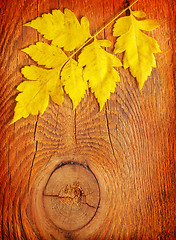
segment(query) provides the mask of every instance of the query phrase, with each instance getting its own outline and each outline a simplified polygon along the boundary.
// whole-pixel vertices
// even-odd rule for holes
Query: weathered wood
[[[139,92],[136,82],[126,69],[119,69],[121,81],[101,112],[99,112],[97,101],[89,91],[74,112],[70,100],[65,93],[63,106],[59,107],[51,102],[43,116],[31,116],[26,119],[22,119],[10,126],[15,105],[16,87],[23,79],[19,68],[34,62],[19,50],[43,38],[34,30],[22,25],[43,13],[48,13],[53,9],[58,8],[62,10],[66,7],[74,11],[77,17],[86,16],[90,22],[90,28],[92,35],[117,14],[126,7],[126,2],[122,0],[73,0],[28,0],[4,1],[0,0],[0,47],[1,51],[0,66],[0,94],[1,98],[0,117],[0,139],[1,143],[0,176],[0,239],[109,239],[175,239],[175,147],[175,46],[175,12],[176,2],[171,0],[141,0],[133,8],[145,11],[148,17],[156,19],[162,26],[149,34],[157,39],[163,52],[157,55],[157,67]],[[99,37],[114,40],[112,36],[112,26],[109,26]]]

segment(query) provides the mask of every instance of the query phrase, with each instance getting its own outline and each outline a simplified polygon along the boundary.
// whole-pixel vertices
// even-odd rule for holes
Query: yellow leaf
[[[86,89],[87,91],[88,86],[86,81],[84,81],[83,76],[83,71],[82,67],[78,66],[78,63],[73,59],[71,59],[64,67],[61,74],[61,80],[64,86],[66,92],[69,96],[71,99],[73,103],[73,108],[74,110],[84,96],[85,94]]]
[[[63,14],[60,10],[54,10],[53,9],[52,14],[43,14],[42,17],[39,17],[32,21],[24,25],[37,29],[37,31],[44,35],[45,39],[52,40],[52,44],[57,46],[61,48],[63,47],[65,51],[71,51],[75,49],[80,47],[90,36],[89,27],[89,23],[87,19],[88,18],[83,17],[81,20],[81,25],[79,22],[72,11],[68,9],[65,9]]]
[[[115,56],[105,51],[101,46],[105,47],[110,45],[110,42],[107,40],[100,41],[95,38],[93,43],[92,43],[84,48],[81,53],[78,60],[79,64],[79,66],[84,67],[83,74],[85,80],[89,82],[89,86],[91,90],[95,95],[98,101],[100,106],[101,111],[103,107],[105,102],[106,102],[110,95],[111,92],[112,94],[115,90],[116,84],[116,82],[120,81],[120,80],[118,72],[113,68],[121,66],[121,63],[119,59]]]
[[[59,10],[53,10],[51,15],[49,12],[48,14],[44,14],[40,17],[38,17],[30,22],[29,22],[23,25],[25,26],[29,26],[35,29],[45,37],[46,39],[51,40],[55,40],[57,36],[59,36],[58,32],[60,32],[64,30],[64,14]]]
[[[135,11],[131,11],[131,12],[135,17],[140,18],[145,18],[146,16],[145,12],[141,11],[142,10],[139,10]]]
[[[63,101],[63,89],[62,84],[59,78],[59,75],[60,69],[55,69],[55,71],[50,71],[52,72],[48,74],[51,74],[51,78],[48,82],[47,80],[47,89],[50,96],[53,102],[61,106]]]
[[[86,17],[83,17],[81,20],[81,24],[79,24],[79,23],[73,12],[68,9],[65,9],[64,12],[64,16],[65,16],[64,20],[64,24],[65,28],[64,29],[65,31],[64,36],[60,45],[63,45],[60,47],[64,47],[64,50],[67,51],[71,51],[75,49],[75,48],[79,48],[90,36],[89,27],[89,23]]]
[[[113,30],[114,36],[118,37],[119,36],[124,34],[129,30],[132,23],[131,22],[131,17],[129,16],[124,16],[126,17],[122,17],[117,20],[114,26]]]
[[[29,114],[36,115],[39,113],[43,114],[45,110],[48,105],[49,99],[49,95],[51,96],[52,100],[56,102],[57,104],[61,104],[62,102],[63,95],[63,91],[61,83],[59,81],[58,69],[46,70],[33,65],[31,66],[25,66],[22,70],[22,75],[30,81],[25,81],[20,84],[17,88],[20,92],[16,98],[17,104],[16,104],[14,117],[12,123],[23,117],[25,118],[29,116]]]
[[[123,64],[124,68],[129,68],[131,73],[137,80],[139,84],[139,88],[142,89],[144,83],[150,75],[152,70],[152,67],[156,67],[156,62],[153,53],[157,53],[161,51],[156,40],[153,38],[148,36],[139,30],[144,30],[149,31],[155,29],[160,25],[156,21],[152,20],[138,20],[133,16],[140,17],[144,17],[144,14],[138,11],[138,13],[131,11],[131,15],[127,17],[123,17],[117,20],[114,26],[113,33],[114,36],[121,36],[117,40],[115,46],[114,53],[120,53],[125,51],[123,59]]]
[[[151,31],[155,29],[160,26],[157,22],[157,21],[149,19],[145,19],[145,20],[138,21],[134,19],[135,23],[135,25],[136,25],[138,29],[146,31]]]
[[[47,44],[48,43],[41,42],[37,42],[36,45],[31,45],[28,47],[22,50],[22,51],[26,53],[35,61],[40,65],[44,65],[47,68],[55,68],[61,65],[67,60],[67,56],[66,55],[61,49],[56,46]]]

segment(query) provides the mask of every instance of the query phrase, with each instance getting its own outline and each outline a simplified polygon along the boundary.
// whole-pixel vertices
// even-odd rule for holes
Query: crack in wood
[[[21,201],[19,201],[18,208],[18,217],[21,229],[21,231],[22,239],[23,239],[27,240],[27,236],[26,236],[23,224],[22,220],[21,211]]]
[[[32,173],[32,171],[35,159],[37,152],[38,145],[38,141],[36,141],[35,151],[34,154],[31,165],[30,170],[28,181],[28,190],[29,192],[30,181]]]
[[[130,2],[127,0],[125,0],[124,7],[125,8],[126,8],[130,6]],[[130,10],[128,8],[126,11],[126,16],[129,16],[130,14]]]
[[[34,142],[36,138],[37,127],[38,125],[39,115],[38,113],[37,118],[34,129]]]
[[[86,204],[88,206],[92,208],[95,208],[96,210],[97,207],[90,205],[86,200],[86,196],[88,196],[84,193],[82,188],[78,186],[69,186],[67,185],[63,191],[63,193],[55,194],[47,194],[43,193],[43,196],[46,197],[52,197],[60,199],[67,199],[75,202],[76,200],[76,203]]]
[[[74,128],[75,132],[74,131],[75,138],[75,142],[77,145],[77,131],[76,118],[77,114],[76,113],[76,108],[75,110],[74,123],[75,130]]]
[[[49,195],[51,194],[47,194],[42,196],[48,197],[52,197],[60,199],[64,199],[62,200],[67,199],[71,200],[71,201],[76,199],[77,197],[76,196],[72,197],[66,196],[52,195],[53,194]],[[77,203],[84,204],[91,208],[97,209],[97,207],[95,206],[90,205],[88,202],[84,201],[80,201],[82,200],[78,201]]]
[[[36,136],[38,123],[39,119],[39,115],[38,113],[37,118],[34,128],[34,135],[35,149],[34,155],[31,163],[30,171],[28,181],[28,190],[29,192],[30,181],[33,167],[37,151],[38,145],[38,140],[36,140]]]
[[[112,141],[111,136],[109,125],[109,120],[107,114],[107,108],[105,104],[105,115],[107,124],[108,136],[110,144],[114,158],[116,162],[117,167],[118,166],[118,162],[116,156],[115,157],[115,152]]]
[[[53,195],[55,194],[51,195],[53,194],[45,194],[42,196],[47,197],[52,197],[60,199],[65,199],[74,200],[78,197],[76,196],[73,197],[65,196]],[[98,208],[94,206],[93,206],[86,202],[82,201],[78,201],[78,203],[84,204],[88,206],[89,207],[96,209]]]

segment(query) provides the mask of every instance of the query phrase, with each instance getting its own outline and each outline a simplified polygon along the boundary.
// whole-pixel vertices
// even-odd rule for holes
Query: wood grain
[[[172,0],[140,0],[133,8],[143,10],[149,18],[156,19],[162,26],[149,34],[157,39],[162,50],[161,54],[156,55],[157,65],[143,87],[142,92],[138,89],[136,81],[127,70],[119,69],[121,81],[101,112],[94,96],[89,91],[74,112],[70,100],[65,93],[63,106],[59,107],[51,102],[43,115],[27,117],[9,126],[13,116],[17,92],[15,88],[23,79],[19,68],[34,63],[29,57],[19,50],[43,39],[35,30],[23,26],[23,24],[54,9],[58,8],[62,10],[66,7],[74,11],[78,18],[85,16],[89,19],[91,34],[97,32],[105,24],[126,7],[128,2],[121,0],[58,0],[8,0],[4,1],[0,0],[0,73],[1,77],[0,88],[1,103],[0,108],[0,209],[0,239],[81,239],[101,240],[120,239],[124,240],[133,239],[167,239],[172,240],[176,239],[175,226],[175,126],[175,50],[176,46],[175,21],[176,2]],[[72,161],[87,172],[78,172],[75,179],[75,170],[66,169],[63,185],[59,181],[61,174],[52,177],[57,167]],[[61,205],[58,198],[47,201],[43,195],[52,195],[61,196],[65,190],[69,190],[60,210],[55,212],[54,207],[58,209]],[[98,37],[116,41],[112,36],[112,26],[110,26]],[[84,195],[89,192],[86,205],[81,202],[85,200]],[[83,215],[78,219],[79,210]],[[74,185],[74,181],[79,181],[79,185]],[[93,194],[90,187],[94,188]]]

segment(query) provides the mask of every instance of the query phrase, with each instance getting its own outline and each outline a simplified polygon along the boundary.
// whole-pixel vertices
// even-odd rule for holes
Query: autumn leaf
[[[67,57],[65,53],[59,47],[42,42],[37,42],[36,45],[31,45],[28,47],[22,50],[22,51],[26,53],[35,61],[40,65],[42,65],[46,67],[47,68],[55,68],[63,64],[67,59]]]
[[[25,118],[29,116],[29,114],[36,115],[39,113],[43,114],[48,105],[49,100],[49,96],[51,96],[52,100],[58,104],[61,105],[63,100],[63,91],[61,83],[58,81],[59,75],[58,76],[59,70],[59,69],[46,70],[33,65],[29,66],[25,66],[22,70],[22,73],[27,80],[29,81],[25,81],[20,84],[17,88],[20,92],[16,98],[17,103],[15,109],[15,114],[12,123],[16,122],[19,119],[23,117]]]
[[[113,68],[121,66],[121,63],[119,59],[115,56],[105,51],[102,47],[107,47],[111,46],[111,42],[107,40],[98,40],[94,37],[94,42],[84,48],[79,56],[78,63],[79,61],[79,66],[84,67],[83,74],[84,79],[89,82],[89,86],[97,99],[99,103],[100,107],[100,111],[101,111],[105,103],[109,97],[111,92],[112,93],[115,91],[116,83],[120,81],[119,75],[118,72]]]
[[[160,26],[155,20],[145,19],[139,20],[135,18],[143,18],[147,15],[141,11],[134,11],[130,10],[130,16],[121,17],[121,18],[117,20],[114,26],[113,33],[114,36],[118,37],[116,41],[114,52],[117,53],[125,52],[123,58],[123,65],[125,69],[129,67],[131,73],[137,80],[139,84],[139,88],[142,89],[144,83],[150,75],[152,70],[152,67],[156,67],[156,63],[155,58],[153,53],[157,53],[161,51],[157,42],[154,38],[148,36],[140,30],[149,31],[153,30]]]
[[[83,79],[83,68],[77,65],[79,64],[73,59],[71,59],[64,67],[61,74],[61,79],[63,84],[65,88],[64,88],[66,92],[72,100],[73,104],[73,109],[77,108],[76,107],[84,96],[85,94],[86,89],[87,91],[88,86],[87,82]]]
[[[17,104],[16,104],[14,117],[12,123],[23,117],[25,118],[29,116],[29,114],[36,115],[39,113],[43,114],[49,102],[49,96],[51,97],[52,101],[61,106],[63,99],[63,90],[60,78],[59,77],[62,66],[68,59],[65,53],[61,49],[53,45],[49,45],[46,43],[39,42],[35,44],[37,45],[32,45],[27,48],[23,49],[22,51],[28,54],[34,60],[39,64],[44,66],[48,68],[54,68],[52,69],[44,69],[33,65],[29,66],[25,66],[21,71],[25,78],[30,81],[25,81],[20,84],[16,89],[20,92],[16,98]]]
[[[82,17],[81,20],[81,24],[80,24],[75,15],[71,10],[67,9],[65,9],[63,14],[60,10],[53,10],[52,13],[44,14],[41,16],[30,22],[25,24],[25,26],[29,26],[35,29],[44,36],[47,40],[52,40],[52,44],[64,49],[66,51],[71,51],[75,49],[80,47],[90,36],[88,19],[86,17]]]

